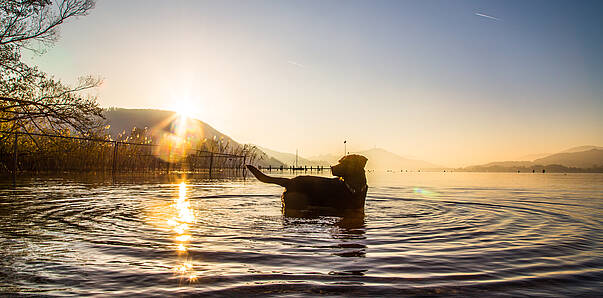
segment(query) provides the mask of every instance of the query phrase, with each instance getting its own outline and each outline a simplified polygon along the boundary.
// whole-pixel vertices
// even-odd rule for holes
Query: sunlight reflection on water
[[[197,274],[194,269],[193,262],[188,253],[188,245],[192,239],[192,235],[190,233],[190,225],[196,223],[196,218],[187,195],[187,185],[183,180],[179,185],[178,197],[174,201],[172,207],[176,214],[171,218],[167,220],[167,223],[177,235],[174,238],[176,244],[180,262],[173,270],[182,277],[188,276],[189,281],[193,281],[197,279]]]

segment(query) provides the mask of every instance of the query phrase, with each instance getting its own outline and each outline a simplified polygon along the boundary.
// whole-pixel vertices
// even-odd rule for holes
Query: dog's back
[[[346,191],[344,183],[339,178],[329,178],[309,176],[299,176],[291,179],[289,185],[283,193],[282,198],[283,204],[285,208],[303,209],[320,206],[333,207],[342,206],[346,204],[345,200],[342,196]]]

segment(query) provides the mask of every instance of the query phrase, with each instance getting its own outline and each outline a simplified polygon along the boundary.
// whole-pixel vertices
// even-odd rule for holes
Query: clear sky
[[[240,142],[253,143],[279,151],[292,152],[297,148],[302,156],[341,152],[345,138],[350,152],[377,146],[401,155],[414,157],[449,166],[458,166],[498,160],[516,159],[527,154],[554,152],[580,145],[603,145],[603,1],[210,1],[136,1],[100,0],[90,15],[62,25],[60,41],[41,56],[27,56],[30,62],[68,82],[81,75],[92,74],[106,78],[97,92],[101,106],[174,109],[188,104],[190,113]]]

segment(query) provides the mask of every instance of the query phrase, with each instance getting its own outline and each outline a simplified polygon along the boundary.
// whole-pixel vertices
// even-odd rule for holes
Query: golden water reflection
[[[191,259],[188,253],[188,249],[191,241],[193,238],[190,232],[190,226],[196,222],[196,218],[190,202],[186,195],[187,193],[187,186],[185,182],[181,182],[179,185],[179,194],[171,206],[175,212],[173,217],[172,217],[167,220],[167,224],[175,234],[174,240],[176,250],[178,253],[179,264],[174,269],[175,273],[184,278],[188,277],[189,282],[194,282],[197,278],[197,274],[195,270]]]

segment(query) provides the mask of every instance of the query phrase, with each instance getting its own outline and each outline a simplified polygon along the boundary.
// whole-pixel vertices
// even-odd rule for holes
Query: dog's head
[[[344,177],[353,175],[357,175],[360,173],[364,173],[364,167],[366,164],[368,159],[366,157],[359,155],[354,154],[350,155],[346,155],[339,160],[339,164],[331,167],[332,173],[335,176]]]

